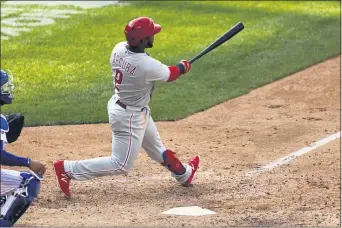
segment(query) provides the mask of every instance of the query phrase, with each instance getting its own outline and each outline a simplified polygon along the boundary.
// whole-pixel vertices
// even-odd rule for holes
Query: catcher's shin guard
[[[31,174],[26,172],[22,172],[21,175],[24,178],[18,189],[11,194],[6,197],[2,197],[1,203],[0,226],[3,227],[9,227],[14,225],[17,221],[26,211],[32,203],[35,197],[39,194],[40,190],[40,180]]]
[[[175,153],[170,150],[167,150],[162,154],[164,162],[163,161],[162,165],[168,168],[173,174],[180,175],[184,174],[186,172],[186,168],[184,166],[174,154]]]

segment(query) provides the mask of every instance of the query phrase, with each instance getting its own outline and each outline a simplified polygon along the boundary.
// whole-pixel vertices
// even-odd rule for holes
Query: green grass
[[[67,19],[58,19],[56,24],[37,28],[21,36],[1,41],[1,69],[11,69],[15,78],[15,99],[13,105],[2,106],[2,112],[21,112],[26,116],[26,126],[107,122],[107,102],[113,93],[113,89],[109,59],[113,46],[124,39],[123,29],[126,23],[132,18],[143,15],[149,16],[162,25],[164,30],[155,37],[155,47],[148,51],[151,55],[166,64],[175,64],[182,59],[190,59],[239,21],[245,23],[245,29],[231,40],[200,59],[193,65],[190,73],[175,82],[162,84],[158,83],[150,105],[155,120],[175,120],[206,109],[229,99],[245,94],[251,90],[281,78],[309,66],[340,54],[340,2],[213,2],[131,2],[130,6],[110,6],[97,9],[88,9],[86,14],[74,15]],[[28,10],[36,7],[31,5]]]

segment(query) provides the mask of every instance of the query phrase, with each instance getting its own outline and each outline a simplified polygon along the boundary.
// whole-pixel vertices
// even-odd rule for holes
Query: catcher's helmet
[[[129,45],[132,46],[137,46],[142,39],[146,37],[154,35],[160,32],[161,31],[161,27],[159,24],[155,24],[151,18],[145,17],[140,17],[131,21],[126,25],[125,29],[125,33],[126,39]]]
[[[1,104],[10,104],[12,103],[13,95],[13,91],[14,87],[13,82],[13,77],[11,73],[10,72],[8,73],[3,70],[1,70],[1,91],[0,98]]]

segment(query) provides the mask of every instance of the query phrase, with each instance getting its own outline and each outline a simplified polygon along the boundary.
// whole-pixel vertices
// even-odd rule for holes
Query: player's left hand
[[[32,160],[31,160],[29,165],[29,169],[38,174],[42,176],[45,173],[46,169],[44,165],[38,161]]]
[[[189,72],[191,68],[191,64],[186,60],[181,60],[180,63],[184,66],[184,70],[183,74],[185,74]]]

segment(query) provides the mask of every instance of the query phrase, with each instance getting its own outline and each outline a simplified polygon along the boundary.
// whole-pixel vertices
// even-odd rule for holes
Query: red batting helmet
[[[155,24],[151,18],[145,17],[140,17],[131,21],[126,25],[125,29],[125,33],[126,39],[129,45],[132,46],[137,46],[142,39],[146,37],[154,35],[160,32],[161,31],[161,27],[159,24]]]

